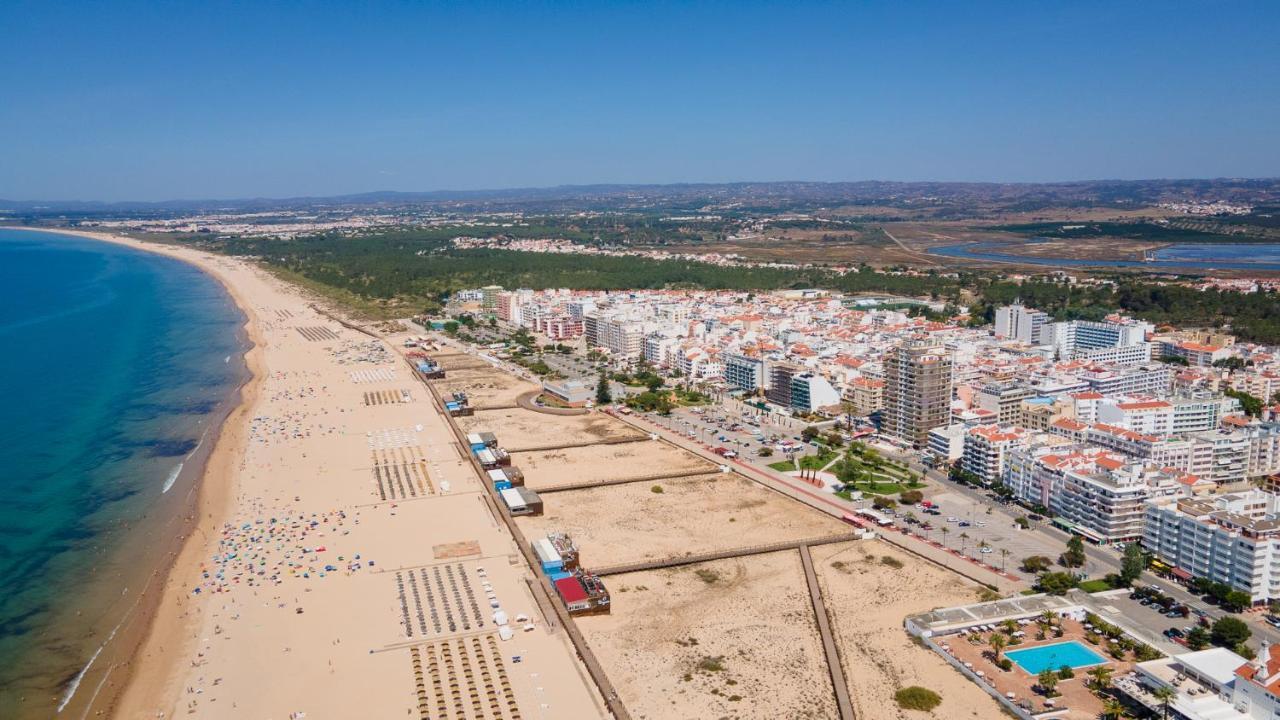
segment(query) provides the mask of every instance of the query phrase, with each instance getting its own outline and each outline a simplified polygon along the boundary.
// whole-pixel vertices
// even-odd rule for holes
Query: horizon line
[[[1111,183],[1130,184],[1160,182],[1172,183],[1187,182],[1239,182],[1280,181],[1280,175],[1268,176],[1166,177],[1155,177],[1130,179],[1112,178],[1030,181],[964,180],[892,180],[872,179],[850,180],[766,180],[572,183],[552,185],[535,185],[465,189],[399,190],[386,189],[311,195],[272,196],[250,196],[219,198],[170,198],[153,200],[39,199],[32,200],[0,198],[0,203],[19,205],[169,205],[173,204],[317,201],[383,195],[477,195],[540,191],[622,188],[663,188],[798,184],[827,186],[872,184],[911,185],[1023,186],[1078,185],[1094,183]]]

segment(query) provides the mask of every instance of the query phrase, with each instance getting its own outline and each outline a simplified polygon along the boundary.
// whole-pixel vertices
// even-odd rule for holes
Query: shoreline
[[[253,308],[204,252],[153,244],[118,235],[80,230],[5,226],[0,229],[23,230],[73,236],[125,246],[137,250],[166,256],[191,265],[217,281],[245,317],[243,328],[249,344],[243,359],[248,376],[232,397],[238,398],[214,431],[213,442],[193,490],[195,498],[186,498],[179,532],[167,560],[160,562],[139,594],[134,611],[120,621],[98,652],[117,640],[125,645],[88,695],[90,688],[80,684],[71,698],[64,698],[59,715],[86,717],[97,713],[108,717],[123,716],[131,703],[139,708],[154,701],[163,691],[166,679],[163,672],[144,675],[138,671],[144,662],[158,670],[171,666],[174,658],[185,656],[194,641],[185,639],[187,623],[199,623],[202,603],[187,603],[182,587],[199,574],[201,560],[225,519],[230,516],[234,498],[231,469],[242,455],[250,411],[256,403],[263,373],[263,337]],[[75,680],[80,682],[98,656],[95,652]]]

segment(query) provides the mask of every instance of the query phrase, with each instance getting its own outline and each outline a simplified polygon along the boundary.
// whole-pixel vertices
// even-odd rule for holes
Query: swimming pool
[[[1074,669],[1104,664],[1107,660],[1078,641],[1067,641],[1059,643],[1005,652],[1004,656],[1032,675],[1037,675],[1045,669],[1057,670],[1065,665]]]

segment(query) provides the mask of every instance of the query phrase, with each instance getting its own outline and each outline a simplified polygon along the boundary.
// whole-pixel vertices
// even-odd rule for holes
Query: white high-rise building
[[[1155,501],[1147,504],[1143,546],[1163,562],[1193,576],[1224,583],[1249,594],[1256,604],[1280,598],[1280,497],[1260,489],[1246,492],[1191,499]]]
[[[1039,345],[1047,342],[1046,329],[1050,323],[1051,317],[1042,311],[1027,308],[1019,303],[998,308],[995,312],[994,329],[996,337],[1018,341],[1033,345]]]

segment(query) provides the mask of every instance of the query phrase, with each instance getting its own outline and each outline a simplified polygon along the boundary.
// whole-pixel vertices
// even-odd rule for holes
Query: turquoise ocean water
[[[0,717],[78,717],[87,698],[113,685],[123,635],[143,625],[134,621],[140,591],[173,548],[175,516],[190,510],[201,466],[239,385],[245,380],[243,316],[217,281],[180,261],[92,240],[27,231],[0,230]]]

